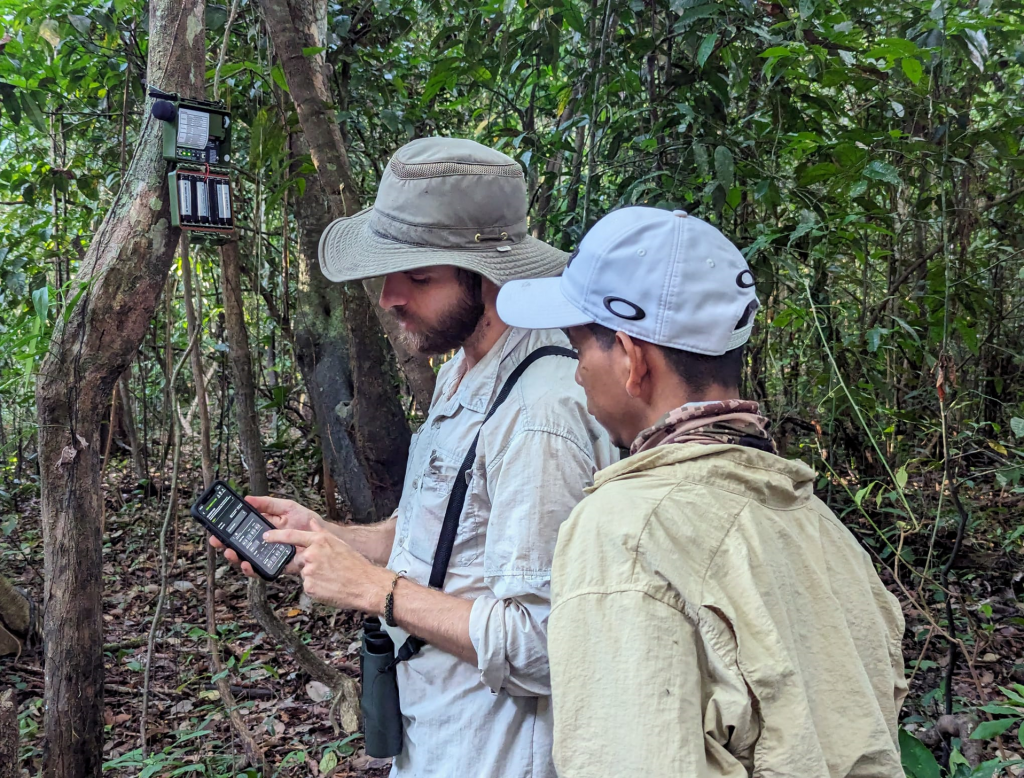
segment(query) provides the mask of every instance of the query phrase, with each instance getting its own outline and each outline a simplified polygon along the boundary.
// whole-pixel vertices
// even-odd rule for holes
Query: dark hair
[[[456,266],[455,268],[457,281],[465,292],[475,301],[482,300],[482,276],[475,272]]]
[[[658,346],[664,355],[667,363],[688,388],[698,395],[715,385],[727,388],[739,388],[742,374],[744,347],[740,346],[717,356],[706,355],[688,351]],[[616,343],[616,331],[601,325],[591,323],[585,326],[603,350],[608,350]]]

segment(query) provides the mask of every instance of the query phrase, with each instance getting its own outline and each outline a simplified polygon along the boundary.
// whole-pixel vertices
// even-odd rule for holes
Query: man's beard
[[[429,327],[424,324],[421,319],[403,314],[401,307],[396,308],[396,315],[418,325],[416,330],[404,332],[403,337],[414,350],[422,354],[441,354],[458,349],[475,331],[485,311],[480,287],[470,288],[463,287],[464,293],[452,307],[443,313],[436,325]]]

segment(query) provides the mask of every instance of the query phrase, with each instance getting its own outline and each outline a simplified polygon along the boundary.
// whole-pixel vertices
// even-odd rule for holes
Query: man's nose
[[[582,382],[580,378],[580,367],[577,361],[577,367],[574,373],[574,377],[575,381],[578,385],[582,387]]]
[[[398,306],[408,304],[407,296],[404,292],[401,274],[386,274],[381,291],[379,301],[380,306],[385,309],[389,309]]]

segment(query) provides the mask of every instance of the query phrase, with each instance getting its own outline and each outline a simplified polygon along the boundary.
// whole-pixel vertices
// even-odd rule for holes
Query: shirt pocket
[[[410,518],[408,549],[413,555],[428,565],[432,564],[445,514],[465,452],[457,453],[434,448],[427,457],[417,486],[418,510]],[[478,558],[482,550],[481,523],[474,512],[467,511],[464,504],[460,519],[449,567],[466,567]],[[471,478],[468,485],[471,493],[476,485]],[[468,493],[466,503],[470,502]]]

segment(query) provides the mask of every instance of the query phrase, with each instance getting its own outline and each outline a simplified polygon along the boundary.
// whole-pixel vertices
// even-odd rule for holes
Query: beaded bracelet
[[[386,624],[391,627],[398,627],[398,625],[394,620],[393,612],[394,606],[394,594],[397,583],[399,579],[405,577],[405,571],[395,573],[389,593],[386,595],[384,613],[384,619]]]

